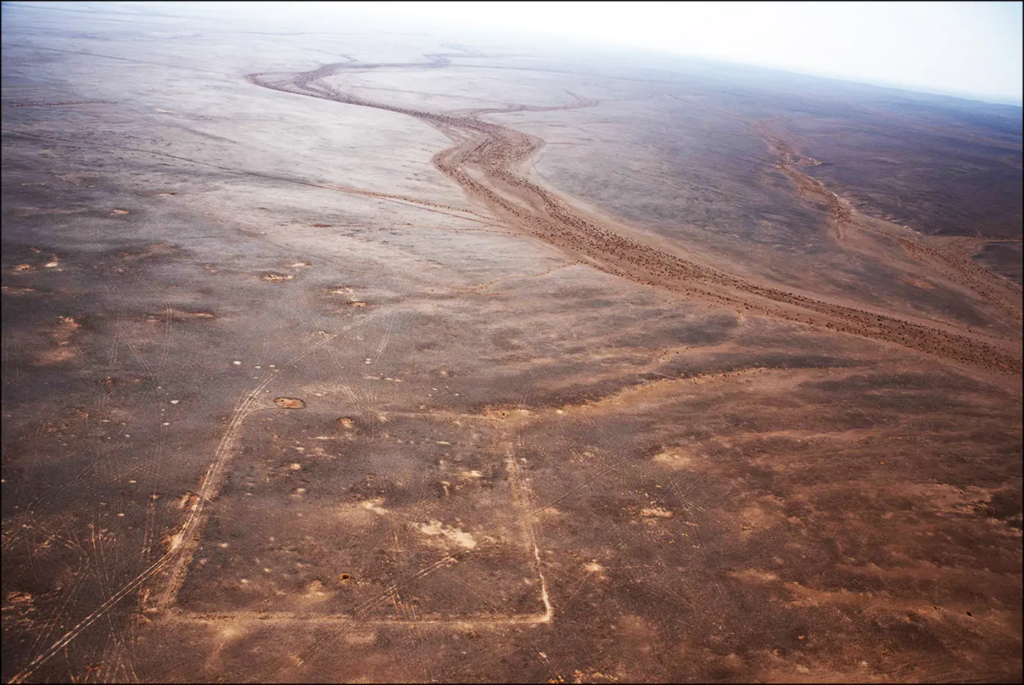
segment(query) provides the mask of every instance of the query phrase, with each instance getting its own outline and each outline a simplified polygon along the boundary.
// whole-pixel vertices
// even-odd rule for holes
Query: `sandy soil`
[[[227,20],[211,9],[3,5],[3,679],[8,682],[79,681],[1019,681],[1022,676],[1021,109],[703,63],[632,55],[531,53],[499,41]]]

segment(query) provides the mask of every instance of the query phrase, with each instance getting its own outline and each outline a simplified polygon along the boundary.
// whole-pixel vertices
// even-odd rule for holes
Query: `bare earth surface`
[[[1019,681],[1022,676],[1021,109],[743,68],[632,55],[529,50],[493,42],[361,29],[236,21],[199,8],[3,5],[3,250],[2,677],[5,682],[74,681]]]

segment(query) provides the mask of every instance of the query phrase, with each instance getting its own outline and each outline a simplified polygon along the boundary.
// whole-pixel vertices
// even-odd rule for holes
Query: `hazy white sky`
[[[1021,103],[1024,57],[1021,2],[632,2],[346,2],[332,8],[329,3],[291,3],[281,8],[284,13],[308,11],[320,14],[334,11],[383,18],[426,29],[436,27],[474,28],[564,37],[770,67],[924,91],[975,96],[982,99]]]

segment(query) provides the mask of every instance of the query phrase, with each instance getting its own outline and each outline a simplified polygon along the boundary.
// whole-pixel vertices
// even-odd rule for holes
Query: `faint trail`
[[[0,128],[1,133],[51,142],[63,143],[72,145],[145,154],[168,158],[207,167],[234,174],[277,181],[377,199],[413,207],[427,211],[487,225],[493,225],[494,219],[474,211],[412,197],[370,191],[339,184],[316,183],[297,178],[260,172],[242,170],[158,151],[132,147],[102,144],[50,135],[42,135],[6,128]]]
[[[894,315],[886,310],[860,308],[759,284],[652,247],[584,214],[552,192],[528,180],[523,169],[528,159],[544,145],[543,140],[479,118],[483,115],[519,111],[548,111],[593,106],[600,103],[574,96],[574,103],[557,106],[521,106],[475,110],[467,115],[439,113],[379,103],[336,90],[324,80],[342,70],[393,66],[397,68],[440,68],[448,64],[446,56],[427,55],[431,61],[417,65],[402,63],[394,65],[347,63],[328,64],[304,73],[251,74],[246,78],[255,85],[282,92],[404,114],[428,123],[455,143],[432,158],[435,166],[509,225],[529,235],[581,256],[584,263],[606,272],[644,284],[673,290],[683,296],[761,315],[889,343],[951,361],[1010,376],[1020,376],[1024,367],[1019,341],[997,340],[962,326]],[[841,232],[853,211],[836,196],[809,179],[808,187],[826,199],[836,219],[837,231]]]
[[[515,281],[539,278],[542,278],[557,271],[582,264],[580,261],[572,261],[563,263],[543,271],[531,274],[515,274],[494,279],[478,285],[461,288],[458,291],[465,292],[474,292],[488,289],[499,283],[507,281]]]
[[[179,65],[157,62],[153,62],[109,55],[73,50],[51,48],[37,45],[15,44],[8,44],[8,47],[26,47],[33,50],[43,50],[68,54],[73,54],[105,59],[141,64],[198,72],[216,74],[233,78],[234,74],[230,73],[198,68],[186,67]]]
[[[382,357],[390,342],[394,330],[395,322],[398,314],[394,307],[391,307],[388,314],[386,327],[373,357],[373,365],[378,365]],[[405,282],[397,268],[393,264],[391,259],[386,257],[383,266],[387,268],[391,273],[397,285],[396,289],[400,292],[404,290]]]
[[[6,108],[52,107],[71,106],[94,104],[117,104],[113,102],[101,100],[88,100],[84,101],[72,101],[50,102],[26,103],[9,104],[5,102],[2,106]]]
[[[532,510],[531,515],[535,515],[541,512],[545,509],[553,506],[565,500],[590,487],[592,483],[603,478],[607,475],[617,470],[626,466],[639,464],[645,460],[645,456],[631,457],[620,460],[605,467],[579,485],[556,498],[542,505],[536,507]]]
[[[393,593],[417,579],[424,577],[445,566],[457,562],[469,554],[469,552],[460,552],[453,554],[448,554],[414,573],[392,584],[377,596],[364,602],[353,610],[353,616],[358,618],[364,615],[376,606],[392,597]]]

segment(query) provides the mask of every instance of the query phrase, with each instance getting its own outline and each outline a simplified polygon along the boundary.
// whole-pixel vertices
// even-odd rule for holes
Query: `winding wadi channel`
[[[455,143],[432,157],[435,167],[510,227],[569,252],[595,268],[640,283],[674,291],[690,299],[701,300],[756,314],[805,324],[893,344],[1017,380],[1022,372],[1021,341],[993,337],[963,326],[901,316],[879,308],[869,310],[758,283],[683,258],[656,247],[578,209],[552,191],[526,178],[525,163],[544,145],[544,140],[480,118],[485,115],[521,111],[545,111],[596,106],[600,102],[577,97],[573,103],[551,107],[519,106],[473,110],[466,114],[435,113],[371,101],[339,90],[325,81],[340,71],[386,68],[427,69],[447,67],[453,54],[427,55],[429,62],[385,64],[350,62],[329,64],[307,72],[250,74],[247,78],[253,84],[272,90],[408,115],[431,125]],[[857,221],[856,212],[851,209],[843,212],[843,224]],[[797,172],[783,162],[779,169],[791,177]],[[1009,314],[1019,322],[1021,312],[1015,305]],[[994,303],[1006,310],[1005,297]]]

